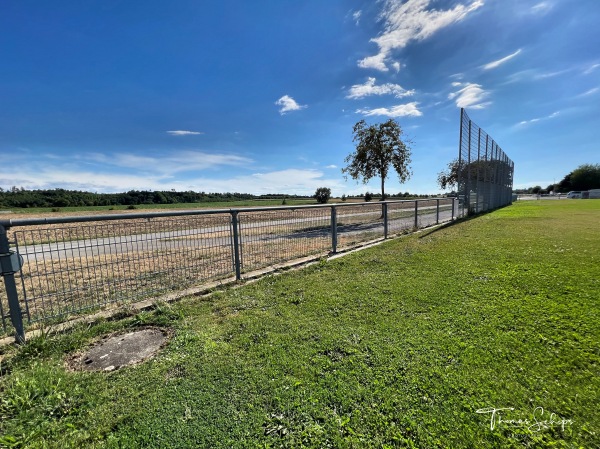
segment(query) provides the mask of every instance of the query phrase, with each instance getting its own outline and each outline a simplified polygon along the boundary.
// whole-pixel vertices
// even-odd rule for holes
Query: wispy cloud
[[[542,121],[551,119],[556,117],[560,114],[558,111],[544,117],[534,118],[529,120],[525,120],[518,123],[517,126],[525,126]]]
[[[574,68],[568,68],[562,70],[551,72],[541,72],[537,69],[529,69],[516,72],[508,76],[503,84],[509,84],[523,82],[540,81],[549,79],[572,72],[578,69]]]
[[[221,166],[249,167],[254,161],[249,158],[233,154],[212,153],[201,151],[183,151],[170,153],[159,156],[144,156],[128,153],[117,153],[108,155],[96,153],[87,155],[79,158],[79,162],[88,164],[92,163],[98,165],[100,169],[112,166],[122,169],[130,169],[152,174],[160,178],[172,176],[177,173],[191,172],[217,168]]]
[[[484,90],[480,84],[470,83],[452,82],[452,87],[461,87],[458,91],[450,93],[447,97],[451,100],[455,100],[456,106],[460,108],[482,109],[490,105],[492,103],[483,101],[489,96],[489,92]]]
[[[361,16],[362,15],[362,11],[360,10],[353,12],[352,17],[356,25],[359,25]]]
[[[598,87],[596,87],[591,89],[577,96],[577,98],[590,96],[600,92],[600,88]]]
[[[379,85],[376,85],[376,79],[370,76],[367,81],[363,84],[352,85],[346,98],[353,99],[359,99],[373,95],[384,95],[393,94],[396,98],[400,98],[413,95],[416,91],[412,90],[406,90],[397,84],[387,83]]]
[[[0,187],[9,188],[14,185],[28,189],[48,189],[59,188],[97,192],[125,192],[129,190],[189,190],[211,192],[244,192],[257,194],[268,193],[293,193],[312,196],[317,185],[343,190],[343,183],[338,175],[331,178],[325,177],[325,170],[292,168],[285,168],[260,172],[250,172],[247,165],[243,166],[244,171],[224,170],[198,170],[187,173],[182,172],[172,176],[174,165],[186,163],[191,156],[196,168],[200,167],[200,159],[205,160],[207,154],[197,155],[195,159],[190,155],[183,152],[166,158],[154,157],[141,158],[128,154],[121,154],[114,158],[110,155],[104,158],[97,154],[93,158],[47,159],[45,155],[30,163],[20,163],[12,167],[0,165]],[[210,163],[234,164],[251,162],[251,160],[237,156],[239,159],[228,157],[213,159]]]
[[[573,70],[574,69],[565,69],[563,70],[543,73],[535,75],[535,79],[542,80],[542,79],[553,78],[557,76],[559,76],[569,72]]]
[[[599,67],[600,67],[600,63],[597,63],[592,65],[583,71],[583,74],[587,75],[590,74],[594,71]]]
[[[386,71],[390,70],[385,63],[392,51],[406,47],[412,41],[418,41],[426,39],[441,29],[462,20],[470,13],[483,6],[483,0],[476,0],[468,4],[458,4],[450,10],[442,10],[428,9],[432,0],[386,0],[381,17],[385,23],[384,32],[379,36],[370,40],[379,46],[379,52],[375,55],[364,58],[358,62],[359,67]]]
[[[167,131],[168,134],[175,136],[198,135],[205,134],[202,132],[193,131],[183,130],[174,130],[172,131]]]
[[[545,14],[551,10],[553,6],[550,2],[546,1],[544,1],[536,4],[530,8],[530,12],[537,15],[541,15]]]
[[[520,54],[522,50],[518,49],[517,51],[505,57],[492,62],[486,64],[480,67],[484,70],[488,70],[496,68],[499,66],[512,59],[516,56]]]
[[[393,106],[390,108],[360,109],[355,112],[367,116],[386,116],[392,118],[400,117],[411,116],[417,117],[422,115],[422,113],[417,106],[419,103],[415,102],[411,102],[411,103]]]
[[[291,111],[295,111],[303,109],[307,107],[306,105],[301,105],[296,102],[292,97],[288,95],[284,95],[274,103],[278,106],[280,106],[279,113],[283,115]]]
[[[324,168],[330,169],[334,169],[338,168],[337,165],[332,164],[327,166]]]

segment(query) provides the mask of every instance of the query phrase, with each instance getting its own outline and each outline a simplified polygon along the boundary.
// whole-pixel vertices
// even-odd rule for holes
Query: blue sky
[[[600,2],[596,0],[398,0],[364,1],[354,0],[84,1],[0,0],[0,187],[61,188],[102,192],[142,190],[311,194],[319,187],[330,187],[335,195],[379,190],[378,178],[366,186],[341,175],[345,157],[353,151],[352,126],[361,119],[373,124],[395,118],[412,141],[412,178],[401,186],[393,175],[386,182],[386,192],[437,193],[436,174],[457,155],[460,106],[497,142],[515,163],[515,187],[552,184],[582,163],[600,163]]]

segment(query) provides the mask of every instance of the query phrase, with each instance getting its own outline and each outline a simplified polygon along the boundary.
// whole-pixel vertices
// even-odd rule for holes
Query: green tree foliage
[[[365,202],[369,202],[372,201],[373,197],[372,193],[371,193],[367,191],[365,194],[364,199]]]
[[[60,189],[38,190],[28,190],[13,187],[9,189],[0,189],[0,208],[49,208],[95,206],[120,206],[156,204],[191,203],[200,203],[260,199],[308,198],[307,196],[276,194],[255,196],[251,194],[233,193],[209,193],[188,191],[184,192],[168,191],[138,191],[134,190],[121,193],[95,193]]]
[[[459,176],[459,162],[457,158],[447,164],[447,169],[442,171],[438,174],[437,181],[441,189],[444,190],[447,188],[453,188],[458,186]]]
[[[452,188],[458,187],[460,181],[469,182],[482,182],[497,183],[499,179],[502,180],[504,175],[511,173],[511,168],[506,162],[499,160],[479,160],[468,163],[459,163],[458,158],[447,164],[447,169],[440,172],[437,177],[437,182],[441,189]],[[507,182],[512,182],[509,178]]]
[[[566,175],[555,187],[557,192],[567,192],[573,190],[579,190],[583,191],[587,190],[600,188],[600,164],[582,164],[574,170]]]
[[[319,188],[318,188],[313,196],[317,201],[318,203],[323,204],[327,203],[331,196],[331,188],[321,187]]]
[[[576,168],[571,174],[570,180],[573,190],[583,190],[581,191],[600,188],[600,164],[583,164]]]
[[[371,179],[377,176],[381,178],[381,197],[385,200],[385,179],[387,178],[390,166],[397,172],[400,182],[404,183],[412,174],[410,169],[411,153],[408,140],[402,140],[403,131],[395,120],[391,119],[384,123],[369,126],[363,119],[353,126],[353,142],[356,142],[355,152],[346,157],[345,161],[348,165],[341,171],[356,180],[362,179],[365,184]]]

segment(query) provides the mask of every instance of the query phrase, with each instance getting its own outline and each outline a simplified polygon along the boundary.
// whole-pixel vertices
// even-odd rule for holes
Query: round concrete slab
[[[152,356],[163,346],[167,339],[167,334],[162,330],[155,328],[144,329],[108,337],[97,343],[84,353],[74,359],[72,365],[74,369],[89,371],[111,371],[127,365],[138,363]]]

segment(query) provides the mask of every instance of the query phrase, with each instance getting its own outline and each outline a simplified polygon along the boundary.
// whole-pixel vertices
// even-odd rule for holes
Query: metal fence
[[[14,332],[19,340],[24,339],[24,330],[36,323],[56,323],[110,304],[123,304],[172,293],[222,279],[242,279],[246,273],[303,257],[324,255],[353,247],[363,243],[454,219],[457,211],[457,202],[451,198],[425,200],[261,208],[120,214],[17,220],[0,220],[0,271],[4,279],[4,289],[0,287],[0,310],[3,333]]]
[[[458,174],[459,216],[463,216],[491,210],[512,203],[512,196],[514,164],[491,137],[470,119],[465,110],[461,108],[460,140],[457,172]]]

